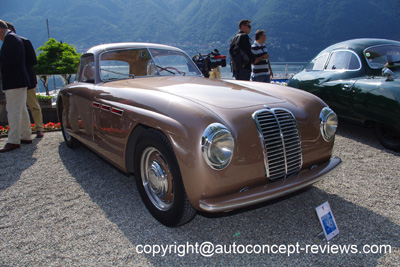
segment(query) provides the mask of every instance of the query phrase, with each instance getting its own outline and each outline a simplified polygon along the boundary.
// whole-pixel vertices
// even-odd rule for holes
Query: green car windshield
[[[386,63],[388,67],[393,66],[400,66],[400,46],[392,45],[379,45],[381,46],[376,46],[370,47],[364,50],[364,55],[369,65],[372,69],[379,69],[385,67]]]

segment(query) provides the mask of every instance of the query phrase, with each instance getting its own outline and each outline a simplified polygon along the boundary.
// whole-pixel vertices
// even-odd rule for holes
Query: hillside
[[[65,1],[43,0],[1,0],[0,19],[13,22],[19,34],[30,39],[36,48],[45,43],[48,37],[46,19],[49,19],[50,37],[75,45],[80,53],[91,47],[101,43],[131,41],[138,41],[170,44],[182,48],[190,55],[206,53],[215,48],[226,54],[229,46],[229,41],[237,31],[239,19],[248,18],[253,22],[252,37],[257,29],[265,29],[268,37],[267,44],[273,61],[307,61],[323,48],[331,44],[348,39],[366,37],[386,38],[400,40],[400,31],[393,29],[400,24],[400,1],[396,0],[313,0],[288,0],[284,1],[272,0],[249,0],[244,4],[242,0],[133,0],[71,0]]]

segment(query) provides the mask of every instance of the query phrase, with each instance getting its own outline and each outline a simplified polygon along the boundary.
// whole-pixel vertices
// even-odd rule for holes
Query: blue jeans
[[[269,83],[270,83],[270,74],[267,75],[253,76],[252,77],[252,81],[264,82]]]

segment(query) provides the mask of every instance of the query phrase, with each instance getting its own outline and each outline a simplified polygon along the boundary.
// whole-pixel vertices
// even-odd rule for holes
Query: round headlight
[[[220,170],[226,167],[230,163],[233,153],[234,145],[234,141],[232,136],[229,130],[223,125],[219,123],[214,123],[209,125],[206,129],[203,134],[201,143],[202,145],[202,153],[205,160],[210,167],[214,169]]]
[[[323,138],[326,142],[328,142],[332,140],[336,132],[338,124],[338,119],[336,114],[330,108],[326,107],[321,110],[320,115],[320,128],[321,134]]]

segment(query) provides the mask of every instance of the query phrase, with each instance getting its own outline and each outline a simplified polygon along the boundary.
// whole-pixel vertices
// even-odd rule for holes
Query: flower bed
[[[46,132],[53,131],[57,131],[61,130],[61,125],[60,123],[56,123],[50,122],[43,125],[44,127],[44,131]],[[7,125],[8,126],[0,126],[0,137],[5,137],[7,136],[10,129],[11,128]],[[34,133],[34,130],[35,124],[31,124],[31,128]]]
[[[49,99],[51,100],[55,98],[55,96],[47,95],[40,94],[36,94],[37,99],[41,100],[42,99]]]
[[[45,95],[37,94],[36,96],[38,100],[39,104],[41,107],[42,108],[50,108],[52,107],[53,99],[54,101],[54,96]]]

